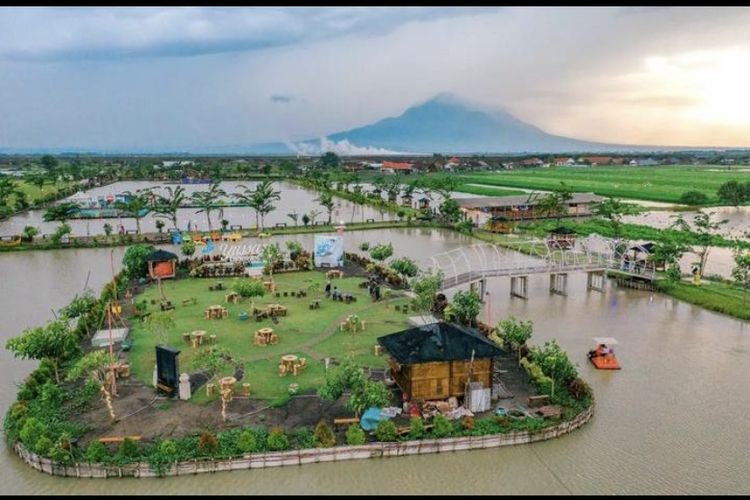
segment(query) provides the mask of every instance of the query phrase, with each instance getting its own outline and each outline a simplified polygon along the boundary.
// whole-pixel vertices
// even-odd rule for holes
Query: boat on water
[[[596,348],[588,352],[588,358],[597,369],[616,370],[622,369],[615,355],[612,346],[618,344],[617,340],[611,337],[597,337],[592,339],[596,342]]]

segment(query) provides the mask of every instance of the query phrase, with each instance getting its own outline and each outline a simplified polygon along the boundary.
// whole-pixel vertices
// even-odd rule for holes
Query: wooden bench
[[[139,435],[133,436],[115,436],[98,438],[98,441],[104,444],[119,443],[123,443],[126,438],[135,441],[139,441],[143,438]]]
[[[543,406],[549,402],[549,395],[539,395],[537,396],[529,396],[528,402],[528,406],[532,408],[537,407]]]
[[[355,424],[360,422],[360,419],[357,417],[353,417],[351,418],[340,418],[334,419],[334,425],[338,426],[339,425],[348,425]]]
[[[163,391],[168,394],[171,394],[173,390],[173,388],[160,383],[157,383],[157,388]]]
[[[397,431],[399,435],[403,435],[409,433],[411,429],[410,426],[406,426],[402,427],[398,427]],[[430,429],[435,425],[433,424],[429,424],[422,426],[425,431]]]

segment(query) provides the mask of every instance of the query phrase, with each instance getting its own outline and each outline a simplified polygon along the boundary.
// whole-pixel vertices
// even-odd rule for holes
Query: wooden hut
[[[418,200],[418,209],[430,209],[430,204],[431,200],[427,197],[423,197]]]
[[[648,242],[631,246],[623,256],[623,268],[630,271],[641,272],[645,270],[665,271],[666,263],[664,260],[656,261],[651,258],[651,255],[655,249],[655,243],[651,242]]]
[[[575,244],[577,233],[572,229],[560,226],[548,232],[547,241],[549,247],[567,249],[572,248]]]
[[[161,279],[174,278],[176,271],[176,263],[178,258],[176,254],[163,250],[156,250],[146,257],[146,261],[148,266],[149,274],[152,279]]]
[[[464,395],[471,368],[471,382],[481,382],[485,388],[492,388],[493,358],[504,351],[475,331],[452,323],[440,322],[416,327],[381,337],[376,340],[387,355],[393,378],[408,399],[437,400]]]
[[[407,194],[402,196],[401,201],[402,206],[411,208],[412,206],[413,200],[413,196],[409,194]]]
[[[513,231],[513,225],[511,220],[505,216],[500,215],[494,216],[488,219],[486,225],[488,231],[495,233],[499,233],[508,234]]]

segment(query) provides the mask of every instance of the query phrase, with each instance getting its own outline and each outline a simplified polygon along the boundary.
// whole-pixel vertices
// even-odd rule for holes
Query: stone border
[[[346,446],[248,454],[242,457],[222,460],[196,460],[165,466],[161,476],[150,468],[149,463],[143,462],[122,466],[108,466],[100,464],[80,463],[64,465],[39,456],[29,451],[18,441],[12,448],[22,460],[36,470],[56,476],[85,478],[134,477],[138,478],[176,476],[202,473],[297,465],[312,463],[447,452],[474,449],[482,449],[536,442],[558,437],[579,428],[591,419],[594,407],[593,402],[591,406],[571,420],[535,433],[527,431],[481,436],[420,440],[390,443],[374,443],[358,446]]]

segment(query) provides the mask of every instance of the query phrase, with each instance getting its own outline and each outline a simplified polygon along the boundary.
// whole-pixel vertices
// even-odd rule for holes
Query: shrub
[[[442,438],[447,437],[451,434],[452,430],[452,426],[449,420],[445,416],[438,414],[433,419],[433,424],[432,433],[434,437],[438,438]]]
[[[198,441],[197,448],[198,454],[201,456],[211,456],[215,454],[218,450],[218,443],[215,436],[208,432],[203,432],[200,436]]]
[[[22,427],[19,435],[22,443],[28,448],[33,449],[38,439],[46,433],[46,426],[35,417],[29,417]]]
[[[352,446],[361,445],[365,443],[366,439],[365,433],[358,424],[351,424],[347,430],[346,435],[346,441],[348,445]]]
[[[705,193],[698,191],[687,191],[680,196],[680,202],[687,205],[702,205],[708,203],[709,199]]]
[[[89,443],[85,455],[86,460],[93,463],[104,463],[108,455],[108,451],[105,445],[99,441],[95,439]]]
[[[240,435],[237,444],[237,448],[243,453],[249,453],[253,452],[257,450],[257,442],[255,434],[250,430],[244,430]]]
[[[376,427],[375,434],[378,440],[382,442],[391,442],[397,440],[398,432],[395,424],[390,420],[381,420]]]
[[[423,437],[425,433],[424,426],[422,419],[418,417],[412,417],[410,420],[410,427],[408,435],[409,439],[419,439]]]
[[[196,247],[195,243],[191,240],[187,240],[182,243],[181,249],[182,253],[186,256],[191,256],[195,253]]]
[[[363,242],[359,245],[359,249],[364,252],[368,251],[370,246],[369,242]]]
[[[313,433],[308,427],[303,427],[296,430],[294,434],[294,439],[297,445],[297,447],[303,449],[316,447],[315,441],[315,437]]]
[[[125,276],[131,279],[135,279],[146,276],[148,270],[145,258],[154,251],[154,247],[146,244],[136,244],[127,248],[122,260]]]
[[[261,297],[265,295],[265,289],[262,282],[258,280],[248,279],[235,279],[233,285],[233,290],[241,296],[244,297]]]
[[[284,432],[283,428],[279,427],[275,427],[270,433],[267,441],[269,449],[273,451],[280,451],[289,449],[290,445],[289,440],[287,436]]]
[[[50,458],[55,461],[65,464],[69,464],[73,462],[73,451],[69,433],[64,432],[58,439],[50,451]]]
[[[139,456],[140,452],[139,444],[135,441],[129,438],[125,438],[118,451],[118,459],[128,461],[136,458]]]
[[[163,459],[171,462],[177,459],[178,450],[177,445],[174,440],[167,439],[163,441],[159,444],[159,452]]]
[[[580,378],[576,377],[570,384],[568,389],[570,393],[575,399],[580,400],[587,396],[591,395],[591,391],[587,383]]]
[[[325,420],[320,420],[315,429],[314,436],[315,440],[315,444],[319,447],[327,448],[332,447],[336,445],[336,439],[334,434],[330,427]]]
[[[475,422],[474,418],[470,416],[467,416],[463,418],[462,423],[463,428],[470,431],[474,429],[475,427]]]
[[[36,441],[34,445],[33,450],[36,454],[46,456],[49,452],[53,445],[52,441],[46,436],[42,434]]]

